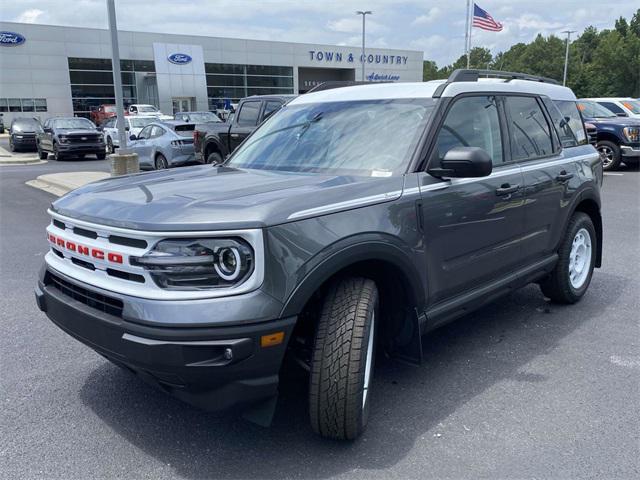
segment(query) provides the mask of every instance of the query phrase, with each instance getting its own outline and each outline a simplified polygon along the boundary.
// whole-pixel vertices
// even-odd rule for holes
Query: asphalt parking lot
[[[529,286],[424,338],[424,365],[414,368],[379,357],[373,392],[370,426],[361,439],[352,444],[326,441],[314,436],[307,422],[305,377],[292,367],[287,370],[273,427],[264,429],[230,415],[214,415],[196,410],[140,382],[60,331],[36,308],[32,290],[47,246],[45,240],[46,208],[55,197],[23,184],[41,174],[77,170],[109,170],[106,160],[50,162],[28,166],[0,166],[0,334],[2,422],[0,441],[0,477],[9,479],[22,478],[356,478],[593,478],[628,479],[640,477],[640,244],[640,171],[626,169],[605,177],[603,214],[605,230],[604,266],[595,273],[589,293],[579,304],[567,307],[547,304],[536,286]]]

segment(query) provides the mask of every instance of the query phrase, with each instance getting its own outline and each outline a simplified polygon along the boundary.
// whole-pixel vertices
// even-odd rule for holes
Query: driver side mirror
[[[46,128],[43,128],[43,131],[46,133],[52,133],[52,128],[48,127],[44,127]]]
[[[477,147],[454,147],[447,152],[442,160],[439,168],[430,168],[427,173],[437,177],[467,178],[482,177],[490,175],[492,171],[492,159],[486,151]]]
[[[135,134],[131,134],[133,135],[130,135],[129,140],[133,141],[138,140],[138,138]]]

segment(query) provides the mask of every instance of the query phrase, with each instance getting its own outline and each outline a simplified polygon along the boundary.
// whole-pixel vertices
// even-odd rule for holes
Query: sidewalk
[[[14,155],[10,152],[0,146],[0,165],[28,165],[46,163],[46,160],[40,160],[37,154],[29,155]]]
[[[85,172],[82,171],[78,172],[67,172],[63,173],[47,174],[39,176],[34,180],[27,181],[26,184],[33,187],[53,194],[57,196],[61,196],[73,190],[92,182],[107,178],[111,175],[106,172]]]

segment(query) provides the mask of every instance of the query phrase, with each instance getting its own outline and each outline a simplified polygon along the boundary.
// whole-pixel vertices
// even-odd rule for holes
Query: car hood
[[[92,135],[99,134],[100,132],[96,130],[92,129],[63,129],[57,128],[59,129],[55,129],[55,134],[62,135]]]
[[[640,119],[636,118],[628,117],[611,117],[609,118],[585,118],[585,121],[599,125],[605,125],[628,126],[636,126],[640,125]]]
[[[259,228],[395,199],[402,194],[403,177],[364,177],[293,173],[238,169],[205,165],[112,178],[90,184],[67,194],[52,204],[53,211],[72,218],[105,225],[151,231],[213,230],[247,228]]]

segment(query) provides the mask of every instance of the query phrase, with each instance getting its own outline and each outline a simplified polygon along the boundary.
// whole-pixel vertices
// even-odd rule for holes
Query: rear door
[[[524,178],[526,206],[524,210],[525,218],[525,235],[523,243],[523,258],[527,261],[535,261],[551,254],[555,249],[563,229],[573,193],[578,186],[577,164],[569,149],[563,150],[560,140],[568,147],[578,146],[577,135],[571,130],[570,123],[556,108],[552,109],[552,102],[547,99],[548,110],[542,98],[531,96],[506,96],[505,101],[505,108],[511,140],[511,156],[521,166]],[[561,136],[557,133],[554,122],[561,131]],[[585,135],[581,135],[582,142],[586,143]],[[576,107],[575,116],[580,117]]]
[[[151,146],[149,142],[152,134],[153,125],[149,125],[143,128],[137,137],[138,138],[130,143],[129,148],[138,154],[140,164],[148,165],[152,164],[150,157]]]
[[[239,111],[236,115],[230,129],[230,153],[234,151],[241,142],[250,134],[254,131],[257,126],[260,116],[262,104],[262,100],[249,100],[242,103]]]
[[[425,173],[420,176],[421,205],[427,261],[426,270],[431,303],[436,304],[459,296],[503,276],[517,267],[521,256],[521,240],[524,223],[523,177],[518,165],[511,162],[508,155],[508,143],[501,103],[499,97],[484,94],[463,97],[453,100],[439,128],[429,163],[430,167],[437,167],[447,151],[454,147],[469,146],[482,148],[492,157],[493,169],[491,176],[479,178],[436,179]]]

